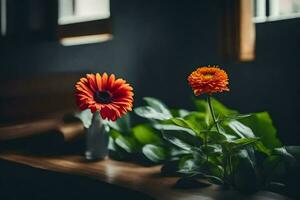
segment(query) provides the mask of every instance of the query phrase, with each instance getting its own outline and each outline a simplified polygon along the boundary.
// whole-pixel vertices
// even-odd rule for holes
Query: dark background
[[[148,1],[134,0],[111,0],[111,11],[113,23],[113,40],[103,43],[65,47],[56,40],[56,5],[55,1],[22,0],[24,1],[8,0],[8,13],[9,17],[8,26],[9,36],[0,39],[0,73],[1,83],[5,83],[6,91],[14,89],[14,84],[6,84],[13,80],[29,80],[33,77],[45,77],[55,74],[59,74],[66,77],[74,73],[87,71],[115,73],[118,77],[122,77],[132,84],[135,90],[135,105],[141,105],[143,96],[153,96],[161,99],[171,107],[181,107],[192,109],[192,92],[187,83],[187,77],[196,67],[211,64],[218,64],[228,72],[230,79],[230,93],[218,95],[219,99],[227,105],[237,109],[244,113],[262,111],[268,111],[271,115],[278,130],[281,139],[287,144],[300,144],[300,138],[298,128],[300,92],[299,76],[300,70],[299,66],[300,52],[299,48],[300,40],[300,18],[273,22],[256,24],[256,53],[257,57],[255,61],[239,63],[231,60],[224,59],[221,54],[221,45],[225,35],[222,31],[222,5],[221,0],[189,0],[185,1],[157,0]],[[0,108],[18,114],[19,110],[10,105],[11,100],[4,91],[1,95]],[[46,98],[35,100],[42,101],[55,98],[45,89],[44,93]],[[73,89],[61,87],[62,92]],[[9,119],[2,115],[1,121]],[[38,81],[47,80],[42,78]]]

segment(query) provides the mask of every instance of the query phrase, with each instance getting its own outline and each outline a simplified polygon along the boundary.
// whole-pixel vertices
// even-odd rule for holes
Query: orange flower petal
[[[98,90],[98,88],[96,82],[96,78],[94,74],[87,74],[87,78],[90,85],[90,87],[93,91],[94,92]]]
[[[102,90],[106,90],[107,89],[106,85],[107,86],[108,77],[107,73],[104,73],[102,76]]]
[[[102,118],[114,121],[119,118],[126,114],[127,112],[132,110],[133,102],[133,88],[124,80],[120,78],[116,79],[114,73],[109,76],[105,72],[102,76],[98,73],[94,74],[88,74],[77,82],[75,87],[76,91],[76,100],[78,107],[82,110],[89,108],[93,112],[99,111]]]
[[[97,86],[99,91],[102,91],[102,84],[101,75],[98,73],[96,73],[96,80]]]
[[[206,93],[210,95],[213,93],[221,92],[225,91],[229,91],[228,84],[228,78],[227,73],[223,70],[215,66],[211,67],[210,66],[206,67],[200,67],[191,73],[188,78],[188,81],[193,90],[194,94],[197,96]]]
[[[111,74],[108,80],[107,87],[107,89],[110,89],[113,85],[115,81],[115,75],[113,74]]]

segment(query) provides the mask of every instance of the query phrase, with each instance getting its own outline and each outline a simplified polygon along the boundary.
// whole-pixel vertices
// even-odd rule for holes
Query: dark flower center
[[[95,91],[94,98],[97,103],[107,104],[112,102],[112,96],[110,92],[108,91],[97,91],[96,93]]]

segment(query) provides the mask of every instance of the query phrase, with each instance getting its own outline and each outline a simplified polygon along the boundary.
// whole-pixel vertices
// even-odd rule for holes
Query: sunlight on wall
[[[88,44],[100,42],[103,42],[111,40],[114,37],[110,34],[99,34],[95,35],[89,35],[85,36],[71,37],[62,38],[60,41],[61,44],[65,46],[79,45],[84,44]]]

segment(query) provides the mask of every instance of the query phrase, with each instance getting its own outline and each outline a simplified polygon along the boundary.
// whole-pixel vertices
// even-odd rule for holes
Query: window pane
[[[279,14],[282,15],[287,15],[291,14],[300,13],[300,0],[280,0],[279,3]]]
[[[254,9],[253,18],[254,22],[262,22],[278,20],[300,17],[300,0],[253,0]]]
[[[92,20],[109,18],[110,17],[110,13],[109,0],[59,0],[59,21],[58,19],[59,24],[66,24]]]

